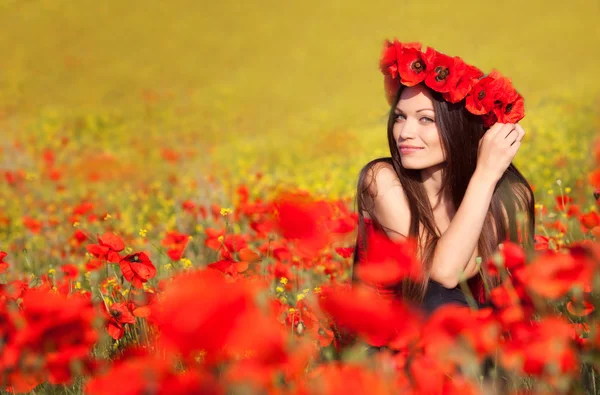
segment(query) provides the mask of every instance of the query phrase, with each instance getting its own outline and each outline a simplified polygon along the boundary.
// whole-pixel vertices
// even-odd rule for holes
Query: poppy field
[[[69,394],[453,394],[600,393],[600,86],[597,82],[600,5],[587,0],[570,3],[506,1],[497,8],[474,7],[466,1],[443,5],[404,4],[397,10],[382,2],[354,8],[331,3],[202,4],[148,1],[138,8],[111,0],[101,3],[42,0],[0,2],[1,49],[0,74],[0,393]],[[350,286],[357,224],[354,201],[359,170],[372,159],[389,155],[386,138],[387,108],[378,61],[383,40],[394,38],[431,45],[488,71],[499,69],[525,98],[526,117],[520,122],[528,133],[514,162],[535,190],[535,251],[524,251],[518,244],[506,243],[490,262],[480,262],[503,279],[499,287],[486,291],[492,306],[480,310],[448,305],[428,318],[408,303],[383,301],[371,286]],[[373,249],[356,275],[366,283],[396,283],[420,266],[407,243],[399,245],[373,233]],[[368,344],[383,348],[374,353]]]

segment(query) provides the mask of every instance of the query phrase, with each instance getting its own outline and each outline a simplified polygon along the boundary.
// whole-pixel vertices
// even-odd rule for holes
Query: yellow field
[[[154,161],[161,146],[179,150],[183,146],[198,153],[194,158],[184,160],[179,170],[191,178],[209,168],[211,172],[231,170],[230,180],[245,180],[249,171],[263,168],[271,178],[292,181],[329,194],[352,195],[357,171],[369,158],[386,154],[384,121],[387,108],[383,97],[382,77],[376,67],[383,39],[397,37],[402,41],[418,40],[445,53],[458,56],[488,72],[494,67],[513,80],[515,86],[526,99],[525,129],[530,132],[516,162],[537,187],[549,187],[557,177],[574,177],[552,168],[552,161],[564,154],[577,169],[587,154],[586,144],[597,129],[598,85],[596,74],[600,65],[599,26],[600,7],[596,1],[578,1],[567,4],[559,1],[506,1],[496,6],[464,1],[425,5],[419,2],[376,2],[349,4],[345,2],[269,2],[241,5],[236,2],[124,2],[8,1],[0,1],[0,23],[3,33],[0,37],[0,123],[4,136],[33,137],[37,142],[27,148],[32,156],[35,147],[54,146],[59,135],[72,137],[79,151],[103,151],[113,153],[123,166],[135,166],[137,176],[159,177],[163,165]],[[15,160],[6,148],[5,166],[16,166]]]

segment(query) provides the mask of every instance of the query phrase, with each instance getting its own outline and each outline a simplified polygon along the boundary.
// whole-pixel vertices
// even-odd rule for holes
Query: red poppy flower
[[[502,266],[511,272],[515,271],[525,266],[525,262],[526,256],[524,251],[522,247],[518,244],[508,241],[504,242],[500,251],[502,258]],[[488,262],[488,269],[491,273],[498,274],[496,264],[492,258]]]
[[[426,85],[433,90],[441,93],[448,92],[456,86],[459,80],[460,75],[455,65],[455,59],[444,54],[436,51],[432,48],[428,46],[426,53],[424,54],[427,70],[425,81]]]
[[[82,216],[87,214],[93,210],[94,209],[94,205],[90,202],[88,202],[84,201],[73,208],[72,215],[75,216]]]
[[[23,219],[23,225],[27,228],[33,233],[35,234],[39,234],[42,228],[42,221],[34,219],[34,218],[28,216],[24,216]]]
[[[91,272],[99,269],[103,266],[104,262],[103,260],[97,259],[93,258],[95,259],[90,259],[85,265],[86,270]]]
[[[466,101],[465,106],[469,112],[478,115],[483,115],[487,114],[493,110],[495,101],[501,93],[499,89],[500,87],[497,80],[503,78],[498,71],[494,69],[489,75],[479,80],[473,87],[470,93],[466,97]]]
[[[73,374],[72,367],[74,363],[79,363],[84,372],[88,371],[90,352],[98,337],[93,325],[96,316],[94,308],[89,299],[77,297],[66,297],[55,292],[38,288],[29,290],[23,297],[20,321],[20,330],[13,335],[3,347],[2,354],[4,367],[11,370],[18,368],[27,375],[31,373],[47,378],[49,382],[54,384],[70,382]]]
[[[119,252],[125,249],[125,245],[120,237],[110,232],[107,232],[101,236],[98,236],[98,244],[90,244],[86,246],[86,248],[90,254],[97,258],[106,260],[107,261],[113,263],[119,262],[121,258]]]
[[[455,56],[454,61],[455,72],[460,76],[455,86],[451,87],[449,91],[442,94],[443,98],[451,103],[457,103],[464,99],[478,81],[480,77],[484,75],[482,71],[475,67],[467,64],[461,59]]]
[[[427,345],[428,350],[434,353],[448,353],[449,349],[455,346],[459,339],[463,339],[467,341],[470,347],[482,358],[483,358],[497,348],[500,338],[500,328],[498,323],[495,319],[490,308],[474,311],[468,307],[449,304],[437,310],[429,317],[424,329],[422,339]]]
[[[565,233],[567,232],[567,226],[561,220],[557,219],[557,220],[550,222],[546,222],[545,226],[550,229],[554,229],[558,231],[558,232]]]
[[[205,244],[208,247],[213,250],[218,250],[220,247],[222,243],[219,239],[220,236],[224,236],[225,234],[225,230],[220,230],[213,228],[208,227],[205,231],[206,235]]]
[[[301,390],[297,393],[308,394],[320,394],[325,395],[348,394],[366,394],[379,395],[397,393],[405,393],[397,385],[394,380],[387,378],[380,372],[373,371],[355,363],[345,363],[335,362],[320,365],[310,372],[307,380],[301,384]]]
[[[123,337],[125,329],[124,328],[125,324],[135,324],[135,318],[127,306],[123,303],[113,303],[109,308],[108,315],[107,330],[109,334],[113,339],[117,340]]]
[[[0,299],[5,298],[11,300],[16,300],[23,297],[29,288],[29,281],[15,280],[9,282],[6,284],[0,284]]]
[[[148,256],[143,252],[128,255],[120,260],[119,264],[124,277],[128,281],[136,288],[142,288],[142,284],[148,281],[156,275],[156,269]]]
[[[130,293],[132,297],[131,302],[127,303],[129,308],[135,317],[140,317],[144,318],[149,316],[152,307],[157,301],[157,295],[153,292],[139,291],[133,288]]]
[[[245,314],[255,315],[260,313],[254,302],[254,292],[249,288],[249,284],[243,282],[229,283],[221,273],[214,270],[197,271],[187,272],[176,277],[170,282],[166,286],[159,303],[152,307],[151,320],[156,323],[161,332],[161,340],[167,348],[176,350],[182,354],[184,358],[193,360],[194,356],[203,349],[207,352],[205,363],[213,363],[224,357],[224,346],[231,341],[230,337],[237,327],[238,320]]]
[[[122,251],[125,247],[124,243],[120,237],[110,232],[107,232],[98,238],[100,244],[109,247],[113,251],[118,252]]]
[[[548,373],[547,366],[553,364],[557,369],[559,373],[574,373],[580,366],[574,350],[571,346],[571,329],[569,323],[560,317],[545,317],[538,321],[531,320],[518,323],[511,327],[509,336],[506,336],[506,341],[501,348],[500,361],[506,367],[530,375],[541,376]]]
[[[77,247],[84,243],[87,239],[87,235],[82,230],[78,229],[73,233],[72,239]]]
[[[597,169],[588,174],[588,180],[592,186],[596,188],[600,188],[600,169]]]
[[[248,268],[248,262],[238,262],[228,259],[224,259],[207,265],[208,268],[214,269],[234,277],[239,273],[246,271]]]
[[[249,263],[260,261],[261,259],[260,255],[249,248],[241,248],[238,253],[240,261],[250,262]]]
[[[524,283],[527,288],[542,296],[553,299],[561,298],[574,287],[579,286],[582,288],[590,284],[595,270],[595,266],[593,262],[583,254],[572,250],[569,254],[557,253],[548,253],[539,257],[531,263],[527,265],[517,274],[517,278]]]
[[[555,202],[556,200],[556,210],[562,211],[568,208],[568,207],[574,200],[573,198],[567,195],[561,195],[556,197]]]
[[[139,394],[176,395],[195,394],[220,395],[225,393],[213,376],[199,369],[188,369],[183,373],[175,371],[169,361],[149,355],[133,355],[125,358],[117,363],[113,363],[105,374],[93,377],[86,383],[85,393],[91,395],[104,395],[117,393],[124,394]]]
[[[13,172],[9,171],[5,171],[4,175],[6,180],[8,184],[12,186],[25,181],[26,179],[26,173],[23,169],[19,169],[19,170]]]
[[[448,363],[441,363],[439,359],[434,356],[428,355],[420,355],[413,358],[408,368],[412,379],[410,391],[402,391],[399,393],[422,394],[466,395],[475,395],[480,393],[478,386],[456,372],[456,366]]]
[[[399,58],[404,49],[414,49],[420,52],[421,48],[421,44],[417,42],[413,43],[400,43],[397,39],[392,42],[386,39],[380,60],[380,70],[385,75],[389,74],[393,78],[397,78],[399,69],[398,64]]]
[[[412,240],[401,242],[395,242],[381,232],[369,232],[367,239],[367,246],[364,257],[356,268],[358,277],[364,282],[370,284],[384,287],[395,284],[403,279],[408,278],[418,281],[422,275],[422,266],[420,262],[416,257],[416,243]]]
[[[291,270],[291,265],[282,263],[281,261],[276,261],[274,264],[268,265],[267,270],[273,277],[279,279],[283,277],[288,279],[289,281],[286,287],[289,287],[291,290],[291,285],[294,281],[295,276]]]
[[[497,73],[496,78],[493,84],[496,88],[496,95],[493,106],[493,112],[496,117],[498,122],[506,123],[510,122],[515,123],[522,119],[524,115],[524,100],[521,95],[518,94],[512,85],[512,83],[509,78],[504,77]]]
[[[420,323],[421,315],[416,311],[412,311],[406,306],[397,301],[385,301],[376,290],[366,286],[360,286],[348,287],[336,286],[334,287],[324,287],[320,295],[319,304],[322,309],[331,316],[339,328],[359,334],[370,344],[376,346],[383,346],[399,337],[413,334]]]
[[[492,111],[490,111],[490,112],[481,116],[482,120],[483,126],[487,129],[494,125],[494,124],[498,122],[498,119],[496,114]]]
[[[61,270],[64,274],[64,278],[68,280],[74,280],[78,277],[79,273],[78,267],[72,264],[65,264],[61,266]]]
[[[504,123],[516,123],[524,118],[524,98],[519,94],[515,100],[508,102],[504,102],[494,110],[499,122]]]
[[[585,214],[581,216],[580,217],[579,219],[582,225],[588,230],[600,225],[600,216],[597,212],[593,211],[589,211],[591,212]]]
[[[425,78],[424,65],[422,61],[421,48],[421,43],[400,43],[397,39],[392,42],[385,40],[384,46],[380,60],[380,69],[384,76],[384,87],[387,100],[391,104],[395,95],[400,87],[401,81],[409,86],[415,85],[420,82]]]
[[[210,210],[213,218],[215,221],[219,220],[219,219],[221,216],[220,211],[221,213],[221,207],[215,203],[212,203],[210,206]]]
[[[7,255],[7,253],[3,251],[0,251],[0,274],[1,274],[6,271],[8,267],[8,263],[3,261],[5,260],[4,259]]]
[[[400,77],[400,82],[406,86],[414,86],[426,79],[428,68],[419,44],[419,46],[412,47],[404,47],[402,51],[398,55],[397,63],[398,65],[398,70]]]
[[[191,214],[195,214],[196,210],[196,204],[191,200],[187,200],[183,202],[182,202],[181,206],[183,210]]]
[[[177,246],[179,247],[169,248],[167,251],[167,255],[171,260],[175,261],[179,261],[183,257],[184,247],[182,246]]]
[[[328,202],[315,199],[307,193],[301,192],[285,192],[278,196],[274,202],[274,207],[277,213],[276,218],[278,229],[286,239],[295,241],[300,245],[314,251],[321,249],[329,242],[330,234],[329,230],[323,223],[333,215],[333,208]]]
[[[573,217],[577,217],[581,215],[581,210],[579,205],[575,204],[570,204],[572,205],[569,205],[566,213],[569,218]]]
[[[168,247],[185,247],[189,241],[189,234],[182,233],[175,231],[167,231],[165,237],[161,241],[161,245]]]
[[[335,248],[335,250],[340,256],[344,258],[348,258],[351,257],[354,251],[354,248],[352,247],[339,247]]]
[[[187,234],[174,231],[169,231],[161,241],[162,245],[168,248],[167,250],[167,254],[172,260],[177,261],[181,259],[184,251],[191,237]]]
[[[384,40],[384,45],[380,59],[380,65],[379,63],[380,71],[384,74],[388,74],[393,77],[397,77],[397,60],[399,49],[401,49],[401,44],[396,40],[392,42],[388,40]]]

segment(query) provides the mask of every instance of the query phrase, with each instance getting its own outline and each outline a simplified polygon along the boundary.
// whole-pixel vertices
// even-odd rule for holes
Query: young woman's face
[[[435,122],[435,114],[433,108],[433,103],[430,93],[421,84],[404,88],[395,110],[395,122],[393,128],[393,133],[400,156],[403,168],[416,170],[425,169],[443,163],[445,158],[438,128]]]

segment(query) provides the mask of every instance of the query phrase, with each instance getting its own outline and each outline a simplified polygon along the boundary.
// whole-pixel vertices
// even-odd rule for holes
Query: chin
[[[420,170],[424,168],[426,168],[426,166],[421,165],[418,163],[414,163],[413,161],[407,160],[402,160],[401,158],[401,163],[404,168],[407,169],[416,170]]]
[[[438,167],[444,167],[445,163],[439,163],[441,162],[433,163],[418,163],[412,162],[409,160],[401,160],[401,162],[402,166],[406,169],[415,170],[419,170],[430,169]]]

